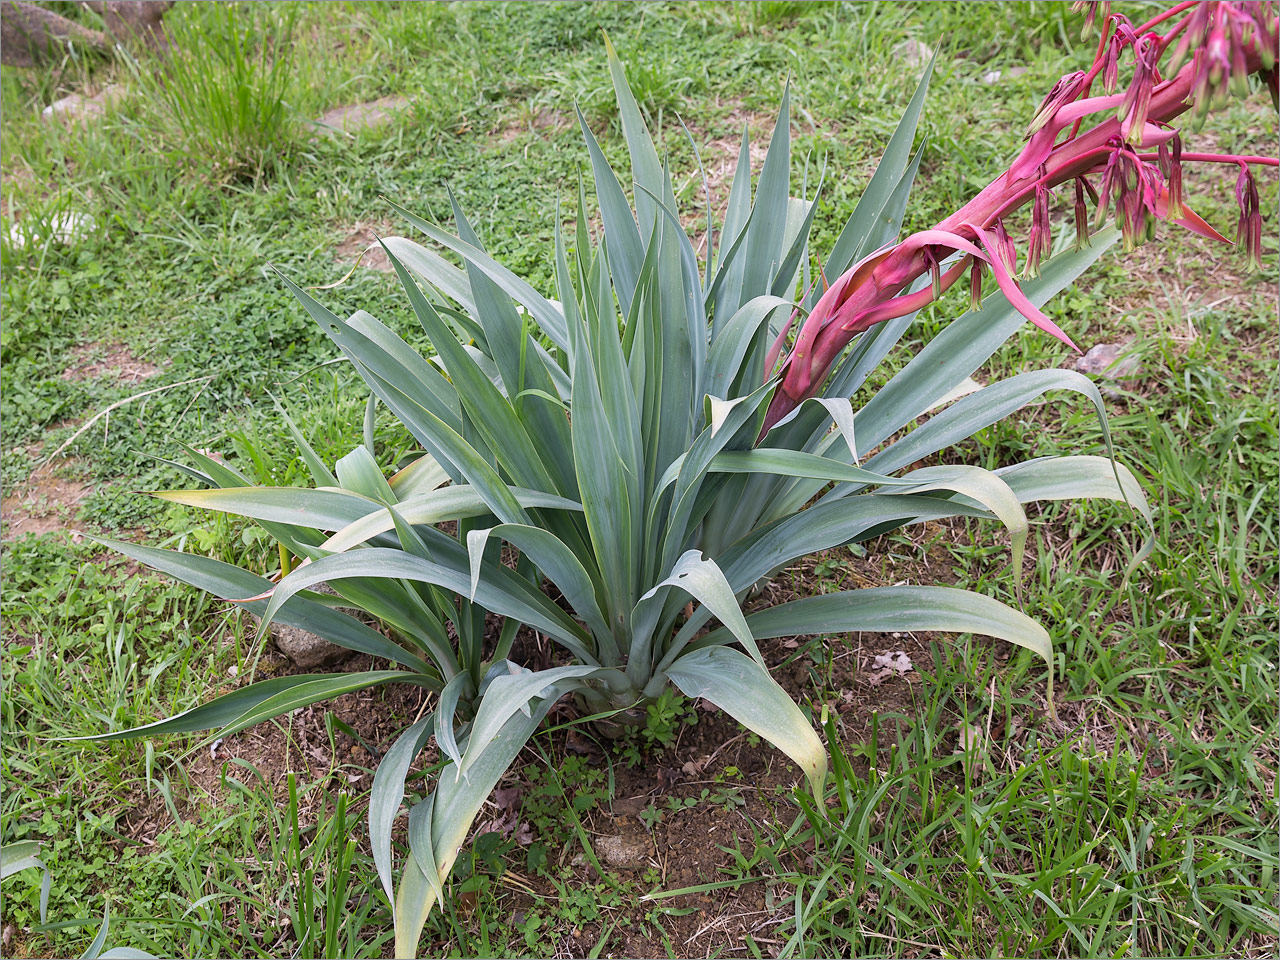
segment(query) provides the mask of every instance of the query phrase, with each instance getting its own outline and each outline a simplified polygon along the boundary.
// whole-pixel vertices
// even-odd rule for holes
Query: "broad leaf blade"
[[[678,658],[667,671],[668,678],[688,697],[705,699],[718,706],[739,722],[776,746],[795,761],[805,773],[813,796],[821,798],[827,769],[826,752],[810,722],[761,664],[730,648],[716,645],[693,651]]]

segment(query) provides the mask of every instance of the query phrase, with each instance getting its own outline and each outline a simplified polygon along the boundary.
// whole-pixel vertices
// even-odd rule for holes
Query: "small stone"
[[[614,817],[639,816],[648,805],[645,797],[638,797],[620,798],[613,801],[611,810]]]
[[[1083,356],[1076,359],[1074,367],[1077,371],[1106,382],[1100,384],[1100,392],[1109,399],[1121,399],[1121,392],[1107,384],[1112,383],[1121,390],[1131,391],[1137,388],[1142,371],[1141,360],[1131,351],[1129,343],[1096,344]]]
[[[1112,380],[1121,381],[1133,379],[1141,373],[1141,360],[1131,351],[1129,343],[1105,343],[1093,345],[1086,354],[1075,361],[1076,370],[1085,374],[1103,377]]]
[[[269,628],[271,640],[280,652],[296,666],[303,669],[311,669],[336,665],[352,657],[354,652],[306,630],[274,621]],[[317,593],[335,594],[326,582],[312,587]],[[255,617],[255,622],[261,622]],[[355,613],[359,611],[345,611]]]
[[[22,220],[10,222],[6,229],[6,237],[8,244],[17,249],[29,246],[39,246],[51,241],[66,245],[73,245],[79,240],[88,236],[94,232],[96,225],[94,218],[88,214],[72,210],[67,210],[54,214],[47,222],[48,234],[39,229],[29,229]]]
[[[353,652],[303,629],[274,622],[270,628],[271,640],[280,652],[299,668],[308,669],[338,664],[352,656]]]
[[[343,134],[352,135],[358,131],[383,125],[397,113],[409,105],[409,100],[402,96],[387,96],[371,102],[336,107],[328,111],[315,121],[317,135],[334,136]]]
[[[594,842],[594,850],[606,862],[615,868],[632,870],[644,868],[648,863],[650,852],[647,843],[622,837],[598,837]]]
[[[893,56],[909,68],[920,68],[929,63],[934,58],[934,50],[927,44],[915,38],[908,38],[897,45],[893,50]]]
[[[105,88],[93,97],[87,97],[78,93],[72,93],[46,106],[41,112],[42,119],[49,121],[56,119],[74,121],[98,116],[105,112],[107,106],[122,98],[125,90],[121,85],[114,84]]]
[[[1002,70],[992,70],[982,75],[981,82],[988,85],[998,83],[1002,75]]]

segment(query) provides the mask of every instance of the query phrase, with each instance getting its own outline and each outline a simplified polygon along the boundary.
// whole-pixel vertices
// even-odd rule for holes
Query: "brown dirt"
[[[362,130],[377,127],[385,124],[411,104],[408,98],[396,95],[384,97],[369,102],[335,107],[325,112],[316,122],[316,137],[350,135]]]
[[[526,135],[531,134],[541,139],[560,133],[574,125],[574,119],[568,114],[548,108],[543,108],[528,116],[523,116],[509,120],[489,133],[490,139],[500,147],[508,146]]]
[[[379,751],[388,747],[397,733],[416,719],[423,705],[423,691],[403,685],[355,692],[302,709],[272,722],[265,722],[194,753],[184,766],[193,789],[187,803],[203,800],[216,804],[227,797],[223,776],[247,777],[247,772],[229,762],[236,759],[255,767],[280,800],[289,773],[295,773],[302,784],[328,779],[348,791],[362,792],[370,789],[377,759],[370,754],[369,747]],[[270,647],[260,660],[257,680],[311,672],[297,669]],[[323,672],[348,673],[387,668],[385,663],[362,654]],[[364,743],[335,728],[332,744],[325,724],[327,712],[354,728]],[[224,689],[217,690],[219,695],[244,684],[230,677]]]
[[[0,516],[3,520],[3,540],[14,540],[27,535],[38,536],[53,532],[70,530],[78,513],[79,505],[94,489],[92,484],[78,479],[52,476],[45,470],[38,470],[23,484],[9,490],[0,505]]]
[[[744,125],[748,130],[750,138],[748,151],[753,175],[757,175],[764,160],[777,114],[747,109],[740,101],[730,101],[723,120],[711,128],[696,124],[689,129],[698,148],[714,218],[718,224],[722,221],[738,160]],[[691,231],[694,248],[699,257],[706,257],[705,201],[706,197],[700,176],[695,169],[692,192],[689,202],[682,205],[684,226]]]
[[[90,343],[78,345],[71,350],[69,364],[61,375],[64,380],[80,381],[110,377],[128,384],[136,384],[157,374],[162,370],[158,366],[136,358],[128,348],[119,343],[108,345]]]
[[[391,236],[396,232],[396,228],[390,221],[382,220],[373,222],[358,222],[343,230],[345,237],[334,249],[335,261],[347,268],[358,263],[360,267],[393,274],[394,269],[384,251],[377,242],[379,237]]]

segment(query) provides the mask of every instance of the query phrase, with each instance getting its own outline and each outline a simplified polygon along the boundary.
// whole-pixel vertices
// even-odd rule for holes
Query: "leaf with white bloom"
[[[609,634],[610,630],[596,602],[595,587],[588,573],[572,550],[549,531],[542,528],[524,525],[503,524],[485,529],[468,531],[467,546],[469,556],[472,600],[479,583],[484,546],[490,536],[497,536],[512,544],[529,557],[543,574],[558,587],[577,616],[582,619],[597,637]]]
[[[552,689],[571,680],[579,681],[611,674],[621,681],[622,677],[619,672],[591,666],[566,666],[540,671],[528,671],[497,677],[492,680],[477,712],[463,757],[456,770],[456,777],[464,777],[512,716],[519,711],[527,713],[530,701],[547,696]]]
[[[1110,458],[1090,455],[1079,455],[1036,459],[998,469],[994,472],[1007,483],[1021,502],[1045,500],[1110,499],[1126,503],[1143,517],[1149,534],[1126,568],[1125,577],[1129,576],[1136,565],[1146,558],[1154,548],[1155,529],[1153,512],[1141,484],[1128,468]]]
[[[369,803],[370,842],[375,865],[389,902],[396,903],[392,875],[392,828],[405,794],[405,785],[410,765],[429,740],[434,729],[435,715],[430,712],[401,733],[382,758],[375,772]]]
[[[747,617],[752,634],[762,639],[778,637],[863,631],[880,633],[922,631],[978,634],[1000,638],[1031,650],[1043,659],[1049,670],[1049,696],[1052,703],[1052,650],[1050,636],[1041,625],[1024,614],[990,597],[956,588],[929,586],[894,586],[845,591],[789,601]],[[727,632],[721,627],[695,642],[696,647],[727,642]]]
[[[415,525],[432,525],[446,521],[480,517],[490,513],[487,503],[476,488],[463,484],[438,489],[402,501],[395,510],[405,522]],[[339,552],[348,550],[394,528],[394,521],[388,509],[377,509],[344,526],[320,546],[327,552]],[[583,506],[578,502],[550,494],[514,487],[509,487],[515,502],[525,509],[554,509],[581,512]]]
[[[795,761],[805,773],[813,796],[822,797],[827,766],[825,749],[809,721],[781,687],[760,663],[728,647],[712,646],[687,653],[676,660],[667,671],[667,676],[686,696],[705,699],[718,706],[740,723],[775,745]]]
[[[697,549],[688,551],[679,558],[669,576],[644,595],[633,612],[633,622],[638,619],[637,614],[643,607],[653,604],[658,594],[666,588],[677,587],[687,593],[714,614],[747,650],[755,661],[763,665],[763,659],[732,589],[721,568],[712,560],[703,558]]]

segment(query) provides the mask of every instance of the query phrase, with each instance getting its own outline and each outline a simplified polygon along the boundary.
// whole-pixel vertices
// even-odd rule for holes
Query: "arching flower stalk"
[[[1184,203],[1182,168],[1188,162],[1236,163],[1241,167],[1236,193],[1240,208],[1236,239],[1256,268],[1261,256],[1261,218],[1251,164],[1278,165],[1275,158],[1184,153],[1180,132],[1171,124],[1185,113],[1197,129],[1209,110],[1220,108],[1231,94],[1247,95],[1249,75],[1256,74],[1276,97],[1280,43],[1274,2],[1229,2],[1179,3],[1137,27],[1107,4],[1076,4],[1088,11],[1086,29],[1096,21],[1102,25],[1097,52],[1089,70],[1070,73],[1054,85],[1029,124],[1026,145],[1010,167],[966,205],[931,230],[920,232],[855,264],[827,288],[799,328],[792,349],[775,372],[782,378],[764,423],[762,435],[818,390],[850,341],[875,324],[920,310],[969,272],[973,302],[980,300],[982,279],[989,268],[1009,301],[1034,323],[1076,349],[1074,342],[1022,294],[1017,282],[1017,250],[1003,223],[1008,214],[1032,202],[1032,224],[1027,242],[1026,275],[1033,276],[1052,244],[1049,212],[1053,188],[1074,181],[1077,244],[1088,243],[1087,198],[1096,206],[1094,230],[1113,216],[1121,230],[1126,251],[1154,236],[1157,220],[1170,220],[1214,241],[1229,242]],[[903,292],[927,272],[932,284],[916,293]],[[1132,63],[1129,84],[1121,90],[1121,68],[1124,61]],[[1091,96],[1091,86],[1101,76],[1104,95]],[[1083,120],[1098,119],[1092,128],[1081,130]],[[1089,178],[1102,178],[1098,189]]]

